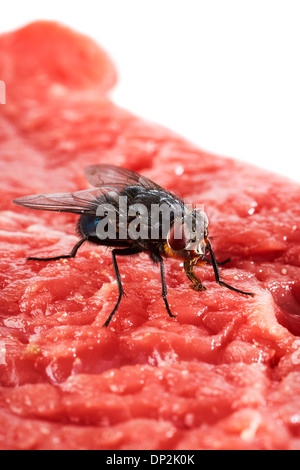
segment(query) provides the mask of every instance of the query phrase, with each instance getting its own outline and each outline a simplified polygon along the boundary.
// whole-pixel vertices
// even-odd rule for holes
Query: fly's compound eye
[[[174,252],[180,253],[187,252],[192,252],[196,256],[204,255],[206,251],[206,243],[208,220],[206,215],[204,212],[200,214],[194,213],[187,214],[188,216],[178,220],[170,230],[167,239],[168,247]]]
[[[167,237],[167,242],[171,250],[175,252],[179,252],[185,250],[187,245],[189,244],[189,232],[184,221],[180,220],[181,221],[176,222],[172,228],[171,228]]]

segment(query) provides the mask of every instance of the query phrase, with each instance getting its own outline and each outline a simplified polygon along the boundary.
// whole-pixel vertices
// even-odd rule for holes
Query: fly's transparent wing
[[[97,189],[91,189],[70,193],[42,194],[23,197],[14,200],[13,202],[17,204],[31,209],[75,213],[96,216],[97,210],[101,204],[111,204],[117,212],[124,211],[123,206],[120,210],[119,203],[119,195],[127,196],[128,206],[137,203],[143,203],[150,213],[151,205],[165,202],[171,206],[177,202],[181,203],[180,199],[170,193],[149,179],[130,170],[110,165],[99,165],[88,166],[85,171],[88,181]]]
[[[85,171],[86,177],[89,183],[94,186],[99,188],[103,187],[107,187],[113,189],[123,189],[130,186],[140,186],[146,189],[154,190],[165,191],[162,187],[158,185],[146,177],[139,174],[135,172],[121,167],[118,167],[111,165],[98,164],[100,165],[93,165],[86,168]]]
[[[32,209],[72,213],[79,214],[95,215],[97,208],[103,201],[104,195],[103,191],[92,189],[90,190],[85,190],[72,193],[63,193],[47,194],[31,195],[15,199],[13,202],[21,206]]]

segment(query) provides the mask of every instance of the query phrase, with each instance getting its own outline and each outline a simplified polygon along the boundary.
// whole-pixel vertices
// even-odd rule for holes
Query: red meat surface
[[[299,185],[284,178],[241,162],[215,156],[201,150],[169,130],[143,120],[116,106],[106,94],[116,81],[116,73],[108,57],[93,41],[58,24],[39,21],[0,38],[0,79],[6,83],[6,104],[0,106],[0,288],[0,448],[5,449],[300,449],[300,339],[300,232]],[[47,262],[26,261],[27,256],[53,256],[69,252],[78,239],[75,233],[77,217],[72,214],[33,211],[13,205],[12,198],[37,193],[67,192],[88,188],[83,169],[90,164],[108,162],[140,172],[190,202],[204,203],[209,218],[213,247],[219,261],[231,256],[231,262],[220,269],[224,281],[257,295],[251,299],[216,285],[211,265],[198,266],[197,272],[208,290],[204,292],[193,291],[178,259],[168,259],[165,263],[169,302],[176,319],[169,318],[162,300],[159,268],[153,265],[147,254],[118,260],[126,295],[109,328],[101,327],[115,305],[118,293],[109,249],[85,243],[74,259]]]

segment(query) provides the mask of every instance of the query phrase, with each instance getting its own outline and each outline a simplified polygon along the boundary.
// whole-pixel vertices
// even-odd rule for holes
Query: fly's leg
[[[64,255],[60,255],[55,257],[45,258],[32,257],[28,257],[27,260],[42,261],[52,261],[62,259],[73,258],[76,256],[77,252],[80,247],[87,239],[88,238],[82,238],[73,248],[70,254]]]
[[[204,291],[207,289],[206,288],[198,277],[194,272],[193,270],[195,265],[195,261],[188,261],[184,262],[184,269],[187,276],[190,280],[192,283],[191,288],[197,291]]]
[[[223,286],[231,290],[244,295],[254,296],[254,294],[250,292],[246,292],[236,288],[222,281],[221,280],[217,262],[209,240],[207,240],[206,243],[210,254],[213,267],[216,281],[220,286]]]
[[[218,266],[222,266],[231,261],[231,258],[228,258],[223,261],[221,262],[216,262]],[[205,261],[210,264],[213,264],[212,259],[209,258],[205,256],[203,256],[200,258],[204,261]]]
[[[136,254],[140,252],[141,250],[137,248],[126,248],[124,249],[113,249],[112,252],[112,260],[118,286],[119,294],[118,300],[113,310],[103,325],[104,327],[108,327],[108,326],[114,315],[118,309],[119,305],[124,294],[125,295],[122,284],[119,270],[116,258],[117,255],[123,256],[127,256]]]
[[[162,287],[162,297],[165,304],[165,306],[169,316],[172,318],[176,318],[176,315],[173,315],[170,309],[167,298],[167,287],[166,283],[163,259],[159,253],[152,253],[151,256],[152,260],[156,263],[160,264],[161,279]]]
[[[161,275],[162,289],[162,296],[168,313],[171,318],[175,318],[176,316],[171,313],[169,305],[167,299],[167,289],[165,277],[164,266],[163,262],[163,258],[160,256],[159,262],[160,264]]]

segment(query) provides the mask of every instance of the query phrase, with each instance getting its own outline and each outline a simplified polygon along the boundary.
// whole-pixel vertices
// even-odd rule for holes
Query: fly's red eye
[[[167,239],[168,244],[172,251],[180,251],[184,250],[189,242],[189,235],[187,232],[187,228],[184,222],[180,221],[175,223],[173,227],[170,230]]]

